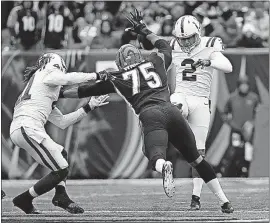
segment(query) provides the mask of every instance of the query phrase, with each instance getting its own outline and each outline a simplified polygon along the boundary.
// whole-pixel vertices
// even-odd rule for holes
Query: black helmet
[[[115,61],[119,69],[122,69],[133,64],[139,63],[143,61],[143,58],[141,53],[139,49],[133,45],[131,44],[126,44],[122,46],[121,47],[118,51],[116,57],[116,61]]]

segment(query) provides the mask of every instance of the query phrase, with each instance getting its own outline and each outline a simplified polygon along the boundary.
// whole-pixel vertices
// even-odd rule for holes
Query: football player
[[[232,72],[232,66],[229,60],[222,54],[223,48],[222,40],[217,37],[201,37],[201,25],[195,17],[188,15],[179,18],[176,23],[173,31],[174,37],[171,41],[170,44],[173,50],[172,55],[172,64],[168,72],[170,79],[169,85],[171,93],[171,102],[176,105],[181,109],[183,115],[187,120],[195,136],[198,151],[203,157],[205,154],[205,146],[210,120],[210,95],[212,79],[214,69],[220,70],[226,73]],[[199,210],[201,206],[200,203],[200,198],[203,182],[198,173],[194,168],[192,168],[193,184],[193,189],[191,202],[190,206],[192,210]],[[178,137],[181,136],[180,132]]]
[[[46,53],[39,58],[35,66],[26,69],[25,79],[28,83],[16,102],[14,110],[13,119],[10,128],[10,137],[14,144],[21,148],[25,149],[37,162],[51,170],[51,172],[40,180],[28,190],[13,199],[13,204],[28,214],[38,214],[40,213],[32,204],[33,199],[55,188],[56,192],[52,200],[53,204],[75,214],[85,212],[81,207],[70,199],[65,188],[65,182],[68,175],[68,169],[67,152],[63,147],[52,140],[45,130],[44,126],[48,120],[62,129],[64,129],[73,124],[79,121],[86,116],[88,112],[99,106],[106,104],[107,95],[99,98],[93,98],[84,106],[73,112],[63,115],[59,109],[55,106],[55,102],[57,102],[61,86],[76,84],[92,80],[96,80],[100,77],[95,73],[66,73],[66,67],[63,59],[58,54],[52,53]]]
[[[143,58],[141,52],[134,46],[130,44],[123,45],[118,51],[116,57],[116,61],[119,71],[110,73],[104,71],[100,74],[107,74],[107,80],[91,85],[87,84],[79,87],[63,91],[63,97],[87,97],[91,95],[100,95],[115,92],[122,96],[132,107],[137,115],[138,115],[143,127],[145,148],[145,155],[149,160],[154,170],[162,174],[164,191],[168,197],[173,197],[175,190],[174,181],[172,173],[173,171],[172,163],[166,160],[166,152],[169,140],[182,154],[185,158],[198,172],[212,191],[219,199],[222,204],[222,211],[228,213],[233,213],[233,208],[225,195],[212,168],[197,151],[195,139],[191,129],[176,106],[170,104],[170,96],[167,79],[167,70],[171,63],[172,59],[172,50],[168,43],[151,32],[142,21],[142,17],[136,9],[134,14],[131,13],[131,18],[128,18],[133,25],[133,31],[147,38],[159,51],[151,53],[147,58]]]

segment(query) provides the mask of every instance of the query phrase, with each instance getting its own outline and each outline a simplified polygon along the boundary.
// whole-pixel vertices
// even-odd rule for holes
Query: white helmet
[[[38,67],[41,67],[49,63],[54,64],[52,65],[64,72],[66,72],[67,69],[64,61],[62,57],[59,55],[55,53],[46,53],[39,57],[37,64],[38,62]]]
[[[179,18],[175,24],[174,31],[173,29],[173,34],[175,37],[181,48],[184,52],[189,53],[200,43],[201,39],[201,26],[199,22],[195,17],[190,15],[186,15]]]

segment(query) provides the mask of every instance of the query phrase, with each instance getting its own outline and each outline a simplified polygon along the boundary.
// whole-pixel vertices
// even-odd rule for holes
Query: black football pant
[[[171,142],[175,148],[179,150],[188,163],[192,163],[199,158],[199,154],[196,147],[196,143],[194,135],[188,124],[182,115],[178,108],[170,103],[162,103],[164,104],[157,105],[147,108],[140,113],[140,119],[142,123],[144,135],[145,150],[144,153],[151,163],[154,170],[156,161],[161,158],[166,160],[166,153],[168,146],[168,142]]]

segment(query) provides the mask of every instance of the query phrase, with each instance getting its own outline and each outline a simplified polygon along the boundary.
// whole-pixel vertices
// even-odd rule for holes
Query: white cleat
[[[175,192],[175,185],[173,177],[173,170],[172,163],[170,161],[166,161],[163,166],[162,171],[163,183],[163,187],[166,195],[171,198],[172,197],[174,196]]]

